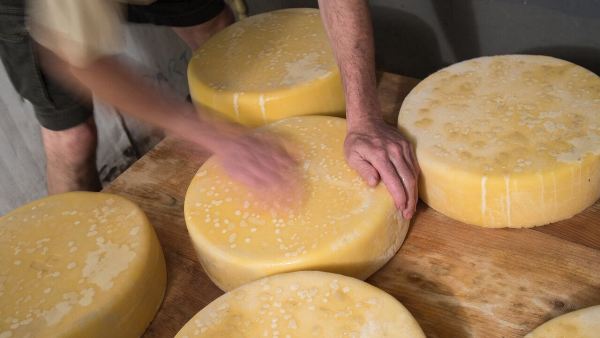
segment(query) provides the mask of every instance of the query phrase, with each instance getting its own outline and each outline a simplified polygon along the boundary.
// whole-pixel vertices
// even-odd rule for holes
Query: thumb
[[[367,161],[361,158],[355,158],[353,159],[349,159],[348,164],[355,170],[356,170],[359,175],[369,186],[374,187],[379,183],[380,177],[376,169]]]

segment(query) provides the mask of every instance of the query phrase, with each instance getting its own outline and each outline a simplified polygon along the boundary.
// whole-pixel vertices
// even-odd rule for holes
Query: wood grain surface
[[[450,219],[423,204],[420,205],[404,245],[390,262],[370,278],[369,282],[393,295],[412,312],[429,338],[496,337],[521,337],[544,321],[566,312],[600,303],[600,201],[571,219],[532,229],[485,229],[464,224]],[[144,337],[172,337],[196,313],[222,293],[205,275],[197,259],[186,230],[183,215],[184,196],[191,178],[208,156],[206,152],[179,140],[167,138],[112,183],[105,191],[122,195],[139,204],[155,227],[166,257],[168,274],[168,286],[163,304]],[[418,80],[382,72],[379,78],[379,93],[386,120],[394,123],[403,99]]]

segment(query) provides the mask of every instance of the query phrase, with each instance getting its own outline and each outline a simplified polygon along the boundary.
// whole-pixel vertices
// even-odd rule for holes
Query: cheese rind
[[[568,313],[555,318],[543,324],[524,337],[527,338],[562,338],[566,337],[571,338],[597,338],[600,334],[600,304]]]
[[[177,334],[175,338],[185,338],[200,337],[206,338],[283,337],[319,337],[326,338],[349,337],[374,338],[414,338],[425,337],[419,325],[407,309],[394,298],[381,290],[357,279],[329,273],[313,271],[302,271],[268,277],[245,285],[221,296],[195,315]]]
[[[566,61],[544,56],[509,55],[473,59],[453,65],[431,75],[414,88],[404,101],[399,116],[398,125],[416,145],[417,157],[422,170],[419,195],[430,206],[448,216],[466,223],[488,227],[533,227],[569,218],[594,203],[600,196],[600,78],[592,72]]]
[[[187,227],[202,264],[209,277],[223,290],[229,290],[253,280],[283,272],[302,270],[323,270],[365,279],[388,261],[400,247],[406,234],[408,222],[397,215],[393,202],[383,185],[370,189],[346,163],[343,152],[346,124],[343,118],[312,116],[286,119],[267,126],[261,131],[278,134],[289,144],[291,153],[296,154],[300,163],[304,194],[292,211],[281,212],[264,205],[240,184],[229,179],[215,158],[209,159],[200,169],[189,186],[185,200],[184,211]]]
[[[133,203],[119,196],[101,193],[75,192],[47,197],[33,202],[17,209],[0,218],[0,265],[2,269],[0,276],[0,336],[5,337],[139,337],[145,330],[161,304],[166,284],[166,270],[161,248],[155,234],[144,213]]]
[[[345,111],[344,95],[340,75],[319,16],[319,11],[315,9],[287,9],[252,16],[234,24],[215,35],[194,53],[188,67],[188,77],[191,95],[195,102],[209,108],[234,121],[251,126],[257,126],[287,117],[317,114],[343,116]]]

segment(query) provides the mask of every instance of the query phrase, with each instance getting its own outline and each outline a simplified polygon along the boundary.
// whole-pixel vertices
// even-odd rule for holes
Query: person
[[[41,126],[41,134],[46,157],[47,188],[50,194],[76,190],[100,190],[101,186],[96,167],[96,157],[97,135],[93,115],[93,106],[89,92],[84,86],[65,88],[65,84],[49,74],[49,67],[43,67],[48,60],[38,50],[38,46],[26,29],[26,0],[1,0],[0,5],[0,56],[13,86],[21,96],[32,103],[37,119]],[[233,16],[222,1],[189,1],[185,3],[180,1],[178,6],[167,6],[162,1],[148,6],[143,6],[138,2],[125,7],[128,21],[138,23],[149,23],[169,25],[193,50],[211,36],[233,22]],[[56,1],[55,9],[68,11],[71,5],[64,1]],[[80,95],[74,95],[73,89],[77,90]]]
[[[233,178],[255,187],[282,185],[286,183],[286,174],[296,163],[275,140],[257,136],[237,125],[212,119],[208,114],[198,114],[195,107],[144,82],[119,55],[122,47],[121,23],[119,19],[123,12],[123,5],[115,0],[32,0],[30,30],[37,43],[41,59],[55,76],[59,76],[73,88],[81,87],[119,109],[207,149],[220,159],[225,169]],[[319,0],[322,19],[342,75],[347,107],[347,135],[344,146],[347,161],[369,185],[375,186],[381,181],[387,187],[397,207],[405,218],[411,218],[415,211],[417,200],[417,182],[419,168],[411,145],[396,128],[388,125],[383,120],[376,93],[376,84],[373,35],[367,2],[363,0]],[[136,5],[135,10],[157,6],[156,17],[171,18],[164,21],[157,20],[153,23],[172,26],[196,24],[195,15],[203,17],[202,6],[223,2],[216,0],[191,0],[173,1],[129,0],[129,5]],[[193,48],[197,48],[214,31],[180,28],[175,28],[176,32]],[[230,13],[224,4],[222,11],[215,15],[218,30],[230,22]],[[184,11],[186,19],[180,18],[174,9],[183,3],[197,9]],[[166,14],[167,8],[174,11]]]

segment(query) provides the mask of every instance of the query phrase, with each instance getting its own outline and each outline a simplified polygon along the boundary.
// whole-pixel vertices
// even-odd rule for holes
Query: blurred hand
[[[371,186],[375,186],[382,180],[394,200],[396,208],[400,210],[405,219],[409,219],[414,215],[418,198],[418,190],[417,183],[420,170],[411,145],[397,129],[387,124],[383,120],[369,121],[349,129],[345,142],[345,154],[349,165]]]
[[[215,151],[215,155],[220,161],[227,173],[234,179],[243,183],[256,190],[264,190],[269,191],[280,190],[295,183],[294,172],[296,165],[295,161],[276,138],[261,134],[253,134],[247,133],[223,142]]]

